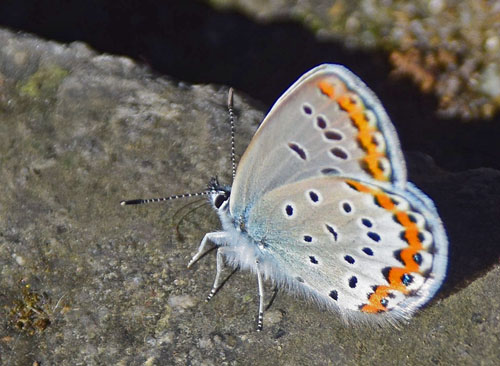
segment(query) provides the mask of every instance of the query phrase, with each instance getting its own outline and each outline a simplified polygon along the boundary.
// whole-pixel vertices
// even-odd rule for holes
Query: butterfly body
[[[406,167],[395,130],[377,98],[359,79],[346,69],[337,65],[322,65],[305,74],[277,101],[256,133],[240,162],[231,191],[223,205],[216,208],[224,230],[216,243],[229,264],[245,269],[340,313],[347,319],[388,320],[406,318],[431,298],[440,286],[446,271],[447,240],[441,221],[431,200],[406,180]]]

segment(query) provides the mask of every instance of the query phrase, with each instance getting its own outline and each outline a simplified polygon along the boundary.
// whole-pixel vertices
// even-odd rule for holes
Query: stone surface
[[[495,364],[500,357],[500,276],[497,221],[500,216],[500,171],[486,168],[453,173],[440,170],[428,156],[418,153],[408,154],[410,177],[434,199],[449,232],[451,247],[450,276],[437,298],[407,325],[380,328],[358,324],[346,326],[338,317],[292,295],[280,292],[274,301],[263,332],[254,332],[258,300],[255,279],[247,273],[235,273],[211,302],[205,303],[215,272],[215,257],[210,253],[189,270],[185,267],[205,232],[219,228],[218,218],[207,205],[190,211],[205,202],[184,201],[137,207],[120,207],[120,199],[150,197],[203,190],[210,177],[217,174],[222,181],[230,180],[229,139],[226,105],[227,87],[190,85],[153,74],[129,59],[97,54],[81,43],[62,45],[28,36],[0,30],[0,311],[0,364],[5,365],[100,365],[270,365],[283,364],[352,365],[373,364],[400,365]],[[240,156],[263,116],[236,90],[237,151]]]

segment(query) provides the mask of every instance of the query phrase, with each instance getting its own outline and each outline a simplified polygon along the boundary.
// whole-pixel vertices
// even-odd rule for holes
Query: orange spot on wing
[[[393,211],[394,210],[396,206],[395,205],[392,201],[390,197],[386,195],[383,191],[380,190],[374,194],[375,197],[379,205],[383,208],[389,211]]]
[[[335,99],[335,95],[334,90],[335,90],[333,85],[323,80],[324,81],[320,81],[318,85],[322,93],[328,96],[329,98],[334,99]]]
[[[390,179],[379,166],[379,161],[381,157],[385,157],[385,152],[378,151],[378,147],[373,140],[373,135],[377,130],[377,129],[369,125],[369,121],[366,118],[364,105],[360,102],[356,103],[352,98],[347,95],[341,95],[336,100],[342,109],[347,112],[353,124],[358,130],[357,140],[362,148],[366,153],[366,155],[363,159],[364,166],[375,179],[382,181],[387,181]]]
[[[382,305],[381,301],[389,295],[391,288],[387,286],[378,286],[375,290],[369,297],[369,303],[362,306],[361,311],[369,313],[376,313],[388,311],[386,307]]]
[[[413,225],[409,227],[408,226],[405,232],[405,237],[409,244],[411,248],[421,249],[422,245],[418,237],[419,232],[415,225]]]
[[[356,181],[352,180],[346,180],[346,183],[356,190],[360,192],[366,193],[370,193],[372,192],[371,188],[368,187]]]
[[[403,283],[401,277],[409,271],[405,268],[396,268],[394,267],[390,269],[388,276],[388,280],[390,284],[390,288],[393,290],[399,291],[405,294],[409,293],[406,287]]]
[[[400,224],[404,226],[409,226],[412,224],[413,224],[408,215],[404,212],[401,211],[396,213],[396,216]]]
[[[419,252],[419,250],[414,248],[409,248],[402,250],[400,253],[401,260],[405,263],[405,268],[410,272],[417,272],[419,269],[419,265],[415,262],[414,257],[415,254]]]

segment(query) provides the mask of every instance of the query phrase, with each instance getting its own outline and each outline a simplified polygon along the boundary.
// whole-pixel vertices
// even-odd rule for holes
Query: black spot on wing
[[[335,168],[324,168],[320,170],[323,175],[339,175],[341,173],[340,170],[339,170]]]
[[[338,141],[342,140],[342,135],[339,133],[335,131],[329,130],[331,131],[326,131],[324,132],[324,136],[329,140]]]
[[[313,113],[312,108],[312,107],[307,104],[304,104],[302,107],[302,109],[306,115],[311,115]]]
[[[364,226],[370,228],[374,225],[373,224],[370,219],[366,218],[362,218],[362,220],[361,221]]]
[[[351,264],[354,264],[355,263],[355,259],[351,256],[350,255],[346,255],[345,257],[344,255],[344,259],[347,263]]]
[[[376,242],[379,242],[381,239],[380,235],[374,232],[371,232],[371,231],[367,233],[367,236],[372,240]]]
[[[289,148],[293,151],[303,160],[307,160],[307,157],[306,152],[302,147],[295,143],[288,143]]]
[[[319,197],[317,193],[313,191],[309,191],[309,196],[311,200],[311,201],[315,203],[319,201]]]
[[[322,129],[326,128],[327,127],[327,123],[324,118],[325,117],[319,116],[316,119],[316,123],[319,128]]]
[[[365,254],[369,256],[373,256],[373,254],[374,254],[372,249],[368,247],[363,248],[362,250]]]
[[[330,149],[330,153],[335,157],[340,159],[345,160],[348,158],[348,154],[344,150],[339,147],[335,147],[335,148]]]
[[[327,229],[332,235],[335,241],[337,241],[338,237],[338,234],[333,227],[327,224],[325,224],[325,225]]]
[[[342,208],[343,209],[345,213],[350,213],[352,211],[352,207],[349,203],[345,202],[347,203],[343,203]]]

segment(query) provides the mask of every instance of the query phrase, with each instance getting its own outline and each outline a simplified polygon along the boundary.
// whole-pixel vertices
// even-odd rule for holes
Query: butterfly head
[[[220,184],[217,177],[213,177],[210,181],[208,187],[208,191],[211,193],[210,198],[213,207],[218,211],[223,211],[228,210],[229,205],[229,201],[231,190],[230,186]]]

